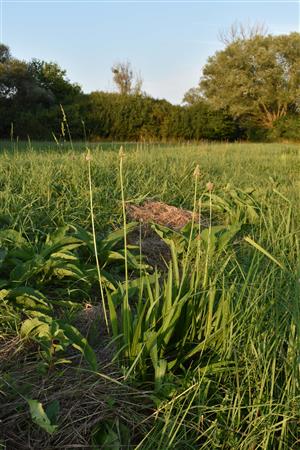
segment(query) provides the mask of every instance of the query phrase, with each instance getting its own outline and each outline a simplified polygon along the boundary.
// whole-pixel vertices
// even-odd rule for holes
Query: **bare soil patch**
[[[131,204],[127,205],[127,216],[129,220],[141,223],[139,228],[128,234],[128,242],[133,245],[141,246],[141,251],[146,260],[146,262],[152,266],[164,271],[171,258],[171,253],[168,246],[151,227],[151,224],[156,224],[164,226],[177,231],[183,228],[186,224],[192,220],[193,214],[191,211],[175,207],[162,202],[154,201],[148,201],[141,205],[137,205]]]

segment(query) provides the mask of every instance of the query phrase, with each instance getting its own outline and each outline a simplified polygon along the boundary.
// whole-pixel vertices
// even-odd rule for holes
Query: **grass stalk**
[[[123,170],[123,161],[125,154],[122,145],[119,152],[119,172],[121,192],[122,211],[123,221],[123,227],[124,247],[125,269],[125,293],[123,301],[123,328],[125,340],[127,344],[128,348],[128,357],[130,354],[130,334],[131,336],[130,313],[129,297],[128,286],[128,266],[127,243],[127,231],[126,208],[124,191]]]
[[[89,190],[90,208],[91,216],[91,220],[93,240],[94,249],[98,279],[101,297],[102,305],[107,332],[109,333],[109,326],[106,309],[103,285],[102,281],[100,265],[98,255],[96,235],[95,226],[94,216],[93,195],[92,187],[91,164],[91,158],[92,160],[90,149],[87,150],[86,160],[88,164],[88,170]]]

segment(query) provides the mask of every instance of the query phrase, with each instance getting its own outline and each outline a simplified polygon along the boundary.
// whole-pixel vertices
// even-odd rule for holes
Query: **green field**
[[[125,155],[119,155],[120,144],[90,144],[90,160],[85,144],[20,143],[7,141],[0,144],[0,399],[0,448],[15,449],[33,448],[192,449],[295,450],[300,447],[300,295],[299,234],[300,150],[297,144],[210,143],[177,145],[123,144]],[[127,243],[127,233],[140,224],[129,224],[124,212],[128,203],[141,204],[147,200],[156,200],[195,212],[195,219],[178,232],[156,225],[156,232],[169,248],[171,257],[162,271],[148,265],[139,247]],[[198,222],[199,211],[203,221]]]

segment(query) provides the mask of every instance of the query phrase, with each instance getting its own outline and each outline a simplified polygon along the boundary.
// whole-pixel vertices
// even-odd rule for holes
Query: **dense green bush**
[[[290,114],[284,117],[283,117],[275,122],[274,127],[269,133],[269,137],[272,139],[283,139],[300,141],[300,115],[294,114]]]
[[[114,93],[98,92],[94,92],[86,96],[85,106],[83,108],[83,114],[86,125],[86,129],[89,137],[93,139],[98,138],[107,138],[121,140],[161,140],[164,136],[164,122],[174,107],[165,100],[156,100],[148,96],[134,95],[121,95]]]
[[[189,104],[182,106],[174,105],[163,99],[155,99],[141,92],[115,93],[97,91],[84,95],[79,85],[68,80],[66,72],[55,63],[36,60],[25,62],[12,57],[7,46],[1,45],[0,51],[0,138],[38,139],[43,140],[55,139],[59,140],[74,139],[133,141],[163,141],[226,140],[231,141],[245,139],[257,141],[285,139],[300,140],[299,126],[300,116],[296,109],[272,123],[272,127],[263,127],[262,123],[249,115],[234,118],[229,112],[229,106],[217,108],[199,96],[190,101],[186,95],[185,101]]]

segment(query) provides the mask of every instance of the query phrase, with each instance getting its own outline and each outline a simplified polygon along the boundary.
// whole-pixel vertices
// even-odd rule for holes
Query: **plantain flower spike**
[[[213,190],[214,186],[214,184],[213,183],[209,181],[206,185],[207,190],[210,192]]]
[[[119,152],[119,155],[120,159],[124,158],[125,154],[123,146],[121,145]]]
[[[193,175],[196,179],[197,178],[200,176],[200,171],[199,164],[197,164],[194,171]]]
[[[87,154],[85,156],[85,160],[88,161],[88,162],[92,160],[92,156],[89,148],[87,151]]]

